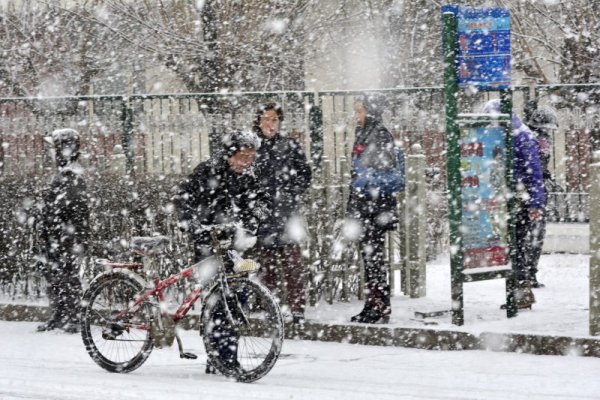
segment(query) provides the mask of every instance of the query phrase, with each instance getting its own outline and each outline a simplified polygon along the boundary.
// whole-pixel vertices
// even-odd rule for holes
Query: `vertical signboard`
[[[510,15],[507,9],[493,8],[477,9],[452,6],[444,6],[443,10],[455,12],[457,22],[457,79],[460,87],[472,86],[485,90],[489,89],[496,90],[510,88],[511,73],[510,62]]]
[[[506,181],[505,128],[496,126],[467,127],[461,128],[460,147],[460,161],[462,212],[461,224],[462,232],[462,244],[464,255],[463,267],[466,269],[504,266],[509,263],[507,232],[507,215],[506,200],[507,188]]]
[[[451,253],[450,257],[451,271],[452,322],[461,326],[464,322],[463,283],[498,278],[506,278],[506,294],[507,316],[511,317],[517,314],[514,298],[515,279],[513,269],[516,265],[514,217],[514,198],[508,195],[512,189],[512,146],[511,129],[512,97],[510,87],[510,15],[508,10],[495,8],[479,9],[448,5],[442,7],[445,97],[446,111],[448,187],[449,191],[448,207]],[[459,112],[457,99],[461,89],[474,88],[478,91],[495,91],[499,94],[501,105],[501,114],[492,118],[467,110],[463,113]],[[474,92],[468,89],[464,95]]]

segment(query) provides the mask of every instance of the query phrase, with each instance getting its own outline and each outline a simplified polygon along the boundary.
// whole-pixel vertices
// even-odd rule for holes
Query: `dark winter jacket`
[[[517,116],[513,116],[513,127],[514,131],[513,142],[513,167],[514,179],[518,198],[530,209],[543,209],[546,200],[546,196],[544,187],[542,166],[541,165],[538,144],[528,127],[520,122]]]
[[[269,194],[268,218],[259,226],[258,236],[264,246],[288,244],[292,241],[286,234],[286,228],[291,216],[296,213],[301,196],[310,185],[312,174],[305,155],[299,143],[295,140],[277,135],[269,140],[261,135],[262,141],[256,164],[256,169],[261,187]]]
[[[530,209],[543,209],[546,199],[543,181],[543,176],[538,145],[530,130],[520,119],[514,112],[512,118],[513,136],[512,140],[513,162],[513,180],[515,185],[516,195],[520,202],[526,207]],[[500,112],[500,101],[497,99],[487,101],[483,108],[483,113],[496,114]]]
[[[392,186],[398,191],[404,189],[404,178],[403,171],[398,171],[399,157],[396,151],[392,135],[383,125],[382,121],[378,118],[367,116],[364,128],[357,127],[352,156],[352,169],[351,184],[348,205],[348,216],[360,220],[362,224],[379,229],[386,230],[393,229],[398,220],[396,193],[387,189]]]
[[[44,190],[38,225],[44,253],[52,260],[56,260],[65,255],[81,255],[87,247],[89,238],[89,212],[87,188],[82,175],[82,170],[78,163],[74,163],[62,168],[53,178],[48,188]]]
[[[252,170],[240,174],[231,169],[221,154],[217,154],[210,159],[199,164],[189,176],[178,186],[174,201],[179,214],[179,219],[183,228],[190,232],[196,246],[211,245],[209,232],[197,230],[202,225],[207,225],[229,223],[242,223],[245,229],[255,232],[260,220],[265,218],[267,201],[265,192],[261,189],[258,181]]]

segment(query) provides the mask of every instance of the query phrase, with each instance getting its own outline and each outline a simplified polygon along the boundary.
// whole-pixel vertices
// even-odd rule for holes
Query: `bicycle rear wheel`
[[[202,311],[201,325],[203,330],[204,342],[209,362],[220,372],[225,376],[232,377],[241,382],[252,382],[265,376],[273,367],[281,351],[284,334],[283,320],[278,306],[272,295],[264,286],[245,278],[229,278],[228,284],[233,294],[233,304],[229,300],[230,308],[238,308],[232,312],[235,319],[232,321],[224,306],[224,297],[217,285],[209,294]]]
[[[115,319],[116,315],[133,304],[135,298],[143,289],[143,282],[127,274],[117,272],[107,274],[94,280],[83,296],[82,309],[82,339],[89,354],[96,363],[108,371],[123,373],[133,371],[143,364],[149,356],[153,348],[153,344],[150,329],[152,318],[152,307],[147,301],[135,312],[126,314],[121,318]]]

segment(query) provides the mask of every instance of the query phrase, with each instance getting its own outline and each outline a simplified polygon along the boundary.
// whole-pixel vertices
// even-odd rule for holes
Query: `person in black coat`
[[[261,219],[265,217],[268,203],[265,192],[261,188],[254,170],[254,164],[260,141],[253,132],[241,132],[237,131],[224,136],[221,149],[214,152],[210,159],[199,164],[194,170],[178,187],[174,202],[179,213],[180,226],[191,235],[194,245],[195,261],[199,261],[211,255],[213,251],[209,232],[199,229],[203,225],[234,223],[240,223],[246,231],[255,233]]]
[[[281,107],[275,103],[267,103],[258,109],[253,128],[262,141],[258,154],[256,166],[260,184],[269,195],[269,217],[258,227],[258,239],[263,281],[276,296],[280,298],[279,287],[282,279],[287,293],[287,303],[294,323],[303,323],[306,300],[304,290],[304,266],[298,242],[301,238],[301,228],[298,216],[298,206],[301,196],[309,187],[312,175],[305,155],[299,142],[293,139],[282,136],[279,130],[280,124],[284,117]]]
[[[404,189],[403,155],[399,148],[395,147],[392,135],[383,124],[382,117],[385,100],[375,95],[362,95],[355,100],[355,113],[357,125],[352,155],[352,171],[347,213],[348,218],[358,226],[360,247],[365,269],[366,299],[362,312],[350,318],[352,322],[368,323],[387,322],[391,314],[390,289],[387,276],[389,269],[384,260],[385,233],[395,228],[398,221],[396,193]]]
[[[254,173],[254,166],[257,150],[260,146],[260,140],[254,133],[237,131],[223,136],[222,148],[215,151],[210,159],[199,164],[194,170],[178,187],[173,200],[179,214],[180,226],[190,234],[194,245],[195,261],[199,261],[214,254],[209,231],[202,229],[203,225],[239,223],[246,233],[255,233],[259,223],[266,215],[268,202],[266,193],[262,190]],[[210,339],[218,350],[223,362],[230,363],[232,368],[239,367],[237,356],[238,337],[234,328],[227,323],[225,306],[219,303],[211,317],[217,327],[212,332]],[[216,373],[215,368],[209,363],[206,368],[206,373]],[[246,235],[240,232],[226,232],[225,235]],[[233,266],[226,264],[226,269]],[[238,247],[237,250],[246,250]]]
[[[79,267],[77,260],[83,256],[88,244],[89,234],[89,214],[87,188],[83,178],[83,169],[77,161],[80,154],[80,140],[78,132],[72,129],[60,129],[53,132],[49,138],[54,148],[58,172],[44,191],[36,226],[39,230],[42,252],[41,270],[47,282],[47,293],[52,313],[49,321],[37,327],[37,331],[47,331],[60,328],[69,333],[75,333],[79,331],[82,288],[78,273]]]

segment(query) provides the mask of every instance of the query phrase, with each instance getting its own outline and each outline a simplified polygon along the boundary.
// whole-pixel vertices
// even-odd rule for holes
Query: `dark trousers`
[[[540,259],[545,236],[546,232],[546,212],[544,211],[540,218],[532,223],[532,251],[530,265],[530,271],[531,279],[535,281],[538,270],[539,259]]]
[[[226,364],[233,365],[237,362],[237,353],[239,337],[235,332],[235,328],[232,324],[224,304],[223,301],[219,301],[216,306],[211,317],[211,319],[214,325],[209,338],[213,346],[213,348],[217,350],[219,358]]]
[[[387,231],[376,227],[367,226],[363,235],[360,241],[360,250],[364,265],[365,275],[365,282],[368,293],[366,297],[368,302],[372,302],[375,298],[379,298],[388,304],[390,295],[387,279],[388,268],[385,262],[385,235]]]
[[[517,213],[516,222],[516,250],[517,256],[516,277],[519,282],[530,282],[537,271],[537,264],[543,242],[539,240],[539,221],[532,221],[529,215],[529,208],[525,205],[521,205]]]
[[[261,246],[259,250],[259,261],[261,265],[261,269],[262,281],[279,300],[281,305],[282,295],[280,288],[280,281],[282,281],[287,293],[287,303],[292,313],[297,312],[303,313],[305,309],[306,301],[304,289],[304,267],[300,247],[296,244],[288,244],[277,246]]]
[[[76,256],[64,254],[54,259],[49,259],[43,271],[43,274],[47,282],[47,294],[52,312],[51,319],[62,324],[69,323],[79,323],[80,317],[80,303],[82,295],[82,286],[78,274],[78,266],[76,262]]]

